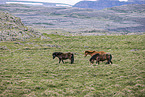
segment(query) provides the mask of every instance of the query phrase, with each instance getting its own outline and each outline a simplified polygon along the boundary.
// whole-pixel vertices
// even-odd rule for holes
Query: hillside
[[[55,29],[60,29],[67,32],[80,33],[101,33],[98,35],[104,35],[104,33],[119,33],[123,34],[132,33],[138,33],[145,32],[145,9],[145,5],[140,5],[136,4],[134,5],[124,5],[119,7],[115,7],[102,10],[86,9],[81,8],[65,7],[43,7],[19,5],[0,5],[0,10],[8,12],[16,16],[21,18],[23,23],[27,26],[31,26],[36,28]]]
[[[36,32],[32,29],[25,26],[24,25],[21,21],[21,19],[10,14],[0,11],[0,41],[8,40],[12,41],[19,40],[23,40],[34,37],[39,37],[39,34],[41,33]]]
[[[140,0],[139,2],[138,0],[134,1],[136,0],[132,1],[134,0],[126,2],[122,2],[118,0],[98,0],[96,1],[81,1],[75,4],[73,7],[84,8],[90,8],[99,10],[107,8],[111,8],[112,7],[124,5],[133,4],[145,4],[145,0]]]

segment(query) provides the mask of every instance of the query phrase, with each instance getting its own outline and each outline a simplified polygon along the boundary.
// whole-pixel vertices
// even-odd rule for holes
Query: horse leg
[[[74,62],[74,56],[75,55],[71,54],[71,59],[70,57],[71,63],[72,65]]]
[[[114,63],[111,61],[112,57],[111,53],[110,55],[109,61],[112,65]]]
[[[109,63],[113,64],[114,63],[110,60],[112,59],[108,59],[106,64],[111,64]]]
[[[63,59],[62,62],[64,63]]]
[[[71,56],[69,59],[71,61],[71,65],[73,62]]]
[[[96,59],[96,65],[100,65],[99,64],[99,60],[100,60],[98,56]],[[97,63],[98,61],[98,64]]]
[[[96,65],[98,65],[97,62],[96,60]]]
[[[99,61],[96,61],[96,65],[98,65],[99,65]],[[98,64],[97,64],[97,63],[98,63]]]
[[[71,60],[71,64],[73,64],[73,60]]]
[[[107,64],[109,64],[110,63],[108,59],[106,63]]]
[[[60,64],[61,60],[59,57],[59,62]]]
[[[110,61],[108,61],[107,64],[110,64]]]

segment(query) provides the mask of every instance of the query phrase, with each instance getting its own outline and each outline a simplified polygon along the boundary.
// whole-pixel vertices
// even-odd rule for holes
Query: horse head
[[[95,53],[97,51],[85,51],[85,56],[83,57],[85,57],[89,54]]]
[[[61,52],[54,52],[52,55],[54,60],[55,57],[57,57],[62,54],[64,53]]]
[[[92,65],[94,63],[94,59],[91,59],[90,62]]]
[[[98,56],[99,57],[100,54],[98,53],[94,55],[89,59],[91,60],[89,60],[92,65]]]
[[[88,55],[88,51],[85,51],[85,53],[84,57],[86,57]]]
[[[53,60],[56,56],[56,54],[55,53],[52,54],[53,58]]]

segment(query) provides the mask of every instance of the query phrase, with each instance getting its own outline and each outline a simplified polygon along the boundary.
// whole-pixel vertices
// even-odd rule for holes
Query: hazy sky
[[[73,5],[78,2],[80,1],[84,1],[82,0],[20,0],[23,1],[32,1],[45,2],[58,3],[63,3]],[[89,1],[97,1],[95,0],[86,0]],[[121,1],[128,1],[126,0],[118,0]]]

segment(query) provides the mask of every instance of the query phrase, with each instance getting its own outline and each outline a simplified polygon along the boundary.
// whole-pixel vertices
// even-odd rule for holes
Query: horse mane
[[[97,51],[91,51],[87,50],[87,51],[84,52],[87,53],[92,53]]]
[[[60,55],[64,53],[61,52],[54,52],[53,55]]]

